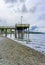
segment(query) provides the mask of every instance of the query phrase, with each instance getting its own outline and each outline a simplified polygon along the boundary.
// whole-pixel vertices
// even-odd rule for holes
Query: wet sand
[[[16,42],[10,39],[2,37],[0,37],[0,65],[45,65],[45,55],[43,55],[43,54],[39,52],[34,50],[34,49],[29,48],[20,44],[19,44]]]

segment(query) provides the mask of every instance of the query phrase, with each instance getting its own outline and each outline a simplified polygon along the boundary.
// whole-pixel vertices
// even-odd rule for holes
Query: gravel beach
[[[2,37],[0,37],[0,65],[45,65],[45,55],[43,55],[43,54],[39,52],[34,50],[34,49],[29,48],[20,44],[19,44],[16,42],[10,39]]]

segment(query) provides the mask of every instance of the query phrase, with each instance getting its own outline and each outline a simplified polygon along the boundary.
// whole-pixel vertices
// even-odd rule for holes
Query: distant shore
[[[34,49],[29,48],[20,44],[19,44],[16,42],[10,39],[2,37],[0,37],[0,64],[3,65],[45,65],[45,55],[43,55],[43,54],[39,52],[34,50]]]

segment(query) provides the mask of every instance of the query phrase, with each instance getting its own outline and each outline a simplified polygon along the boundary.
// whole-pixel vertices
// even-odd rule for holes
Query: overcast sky
[[[17,23],[21,23],[21,16],[23,16],[22,21],[22,23],[27,23],[31,25],[31,26],[35,26],[39,27],[39,31],[45,31],[45,0],[0,0],[0,23],[3,24],[7,25],[6,24],[12,25]],[[3,23],[1,23],[1,22],[2,22]]]

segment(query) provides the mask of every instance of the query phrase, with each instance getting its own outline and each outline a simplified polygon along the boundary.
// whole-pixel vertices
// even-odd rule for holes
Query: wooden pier
[[[18,34],[18,38],[21,39],[23,39],[24,35],[24,30],[27,30],[27,28],[29,33],[29,24],[16,24],[15,26],[16,30],[15,28],[16,31],[14,32]],[[29,39],[29,35],[28,33],[28,37]]]
[[[15,26],[0,26],[0,34],[5,34],[5,37],[7,37],[7,34],[13,34],[12,30],[15,30]]]
[[[29,27],[31,25],[27,24],[17,24],[14,26],[0,26],[0,34],[5,34],[5,37],[7,37],[7,34],[15,34],[15,38],[19,39],[23,39],[24,35],[24,30],[27,30],[27,28],[29,33]],[[29,34],[28,35],[28,40],[29,38]]]

